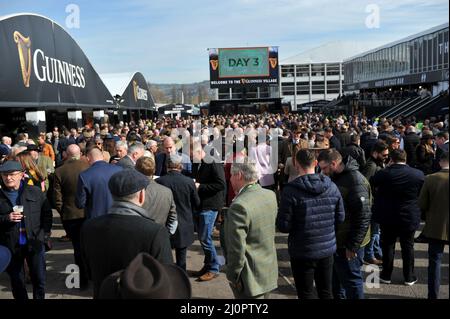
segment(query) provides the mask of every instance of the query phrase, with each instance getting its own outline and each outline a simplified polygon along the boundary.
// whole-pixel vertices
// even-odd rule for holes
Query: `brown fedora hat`
[[[184,270],[173,264],[162,264],[153,257],[147,253],[139,253],[130,263],[126,269],[113,273],[104,279],[101,286],[99,296],[100,299],[187,299],[191,297],[191,285],[188,277]]]

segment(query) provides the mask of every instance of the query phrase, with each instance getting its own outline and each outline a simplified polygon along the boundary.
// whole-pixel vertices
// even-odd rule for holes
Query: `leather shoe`
[[[209,271],[207,272],[198,278],[200,282],[201,281],[209,281],[213,279],[218,277],[220,275],[217,273],[209,272]]]
[[[368,260],[364,260],[364,264],[370,264],[379,266],[382,265],[383,261],[382,263],[382,260],[381,260],[375,258]]]
[[[201,268],[202,269],[196,272],[192,272],[192,276],[197,277],[199,277],[203,275],[208,272],[208,270],[206,266],[204,266]]]

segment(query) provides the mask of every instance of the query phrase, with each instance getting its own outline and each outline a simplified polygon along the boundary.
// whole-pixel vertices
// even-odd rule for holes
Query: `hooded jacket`
[[[344,201],[345,214],[345,221],[337,227],[337,248],[346,248],[355,252],[360,248],[365,246],[370,240],[370,228],[371,214],[372,196],[370,184],[367,180],[359,171],[359,167],[356,160],[349,156],[343,159],[344,169],[341,173],[333,176],[332,180],[338,187]]]
[[[345,216],[343,200],[337,187],[327,176],[320,174],[311,174],[300,176],[286,185],[282,193],[281,204],[277,218],[277,226],[281,232],[289,233],[288,244],[288,248],[291,258],[298,259],[316,260],[328,257],[334,254],[336,247],[335,225],[344,221]]]

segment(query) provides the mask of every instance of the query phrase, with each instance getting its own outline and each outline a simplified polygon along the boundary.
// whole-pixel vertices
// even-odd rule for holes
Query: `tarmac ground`
[[[392,283],[388,285],[384,284],[375,284],[374,279],[374,267],[363,266],[366,280],[365,289],[365,297],[369,299],[422,299],[427,298],[427,269],[428,263],[427,244],[415,244],[415,271],[419,281],[414,286],[405,286],[403,282],[401,254],[399,242],[397,243],[396,250],[395,268],[392,277]],[[54,226],[52,232],[53,249],[46,254],[47,274],[46,299],[90,299],[92,295],[92,287],[82,291],[76,288],[67,288],[66,283],[69,273],[67,267],[74,263],[72,246],[70,242],[59,242],[58,239],[65,234],[58,215],[54,213]],[[292,275],[287,248],[287,234],[277,233],[275,239],[279,264],[279,271],[278,288],[269,295],[271,299],[297,299],[294,282]],[[194,299],[232,299],[233,295],[223,270],[217,278],[207,282],[198,282],[195,277],[190,277]],[[189,249],[187,259],[188,273],[200,270],[203,265],[203,251],[197,239]],[[449,299],[449,254],[448,246],[446,246],[442,262],[440,299]],[[3,272],[0,276],[0,299],[13,299],[10,287],[9,276]],[[223,254],[217,237],[215,243],[219,255]],[[32,286],[28,283],[27,288],[31,299]]]

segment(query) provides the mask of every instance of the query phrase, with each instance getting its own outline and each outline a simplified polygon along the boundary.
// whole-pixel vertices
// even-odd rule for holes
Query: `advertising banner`
[[[113,98],[83,52],[75,41],[64,29],[54,22],[42,16],[25,14],[4,17],[0,21],[0,83],[0,107],[92,107],[102,108],[114,105]]]
[[[209,49],[210,85],[211,88],[248,87],[266,87],[270,85],[278,85],[279,81],[278,47],[248,47],[246,48],[219,48]]]

